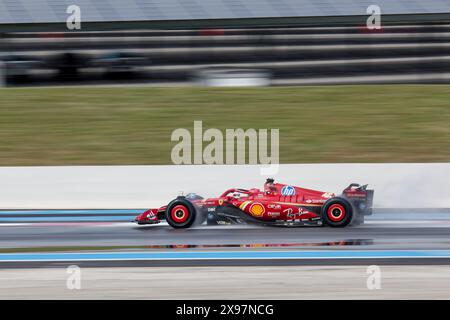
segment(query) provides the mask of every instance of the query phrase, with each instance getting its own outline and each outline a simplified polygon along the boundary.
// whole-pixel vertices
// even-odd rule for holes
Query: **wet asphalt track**
[[[192,246],[197,250],[268,250],[292,249],[301,250],[374,250],[413,250],[443,250],[450,249],[450,219],[439,218],[428,220],[408,219],[382,219],[378,216],[369,218],[365,225],[344,228],[314,227],[303,227],[289,228],[242,225],[216,226],[201,226],[189,229],[174,230],[166,224],[139,226],[129,222],[46,223],[0,224],[0,249],[14,248],[63,247],[91,248],[93,252],[109,246],[116,250],[174,250],[170,246],[177,245]],[[234,263],[197,261],[188,263],[177,261],[168,265],[237,265]],[[122,261],[116,265],[123,266],[151,265],[147,262]],[[427,264],[450,264],[450,259],[427,259]],[[410,259],[398,261],[390,259],[390,264],[424,263]],[[326,261],[309,261],[315,264],[333,264],[333,258]],[[42,264],[24,263],[15,266],[39,266]],[[105,262],[95,262],[91,266],[103,266]],[[346,260],[345,264],[357,264],[358,261]],[[261,264],[261,262],[247,262],[247,265]],[[284,264],[295,264],[295,261],[285,261]],[[154,266],[168,264],[152,262]],[[270,265],[276,265],[277,261],[271,261]],[[240,261],[239,265],[245,265],[245,261]]]
[[[143,226],[138,226],[132,223],[45,223],[23,224],[6,224],[0,226],[0,248],[18,248],[68,246],[90,246],[94,247],[113,246],[191,245],[235,245],[258,244],[297,244],[302,247],[318,247],[325,246],[329,249],[334,246],[346,246],[348,250],[353,247],[387,248],[392,249],[402,248],[417,249],[450,249],[450,221],[400,221],[367,221],[365,225],[342,228],[316,227],[299,227],[293,228],[248,226],[242,225],[214,226],[200,226],[195,228],[174,230],[166,224]]]

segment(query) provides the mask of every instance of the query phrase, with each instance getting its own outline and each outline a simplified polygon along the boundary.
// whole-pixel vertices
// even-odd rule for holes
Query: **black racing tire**
[[[170,226],[177,229],[182,228],[187,228],[191,227],[194,223],[196,219],[196,209],[192,203],[183,197],[178,197],[169,203],[166,209],[166,220]]]
[[[353,212],[353,208],[351,204],[347,199],[339,197],[335,197],[328,200],[323,205],[321,214],[323,223],[328,226],[333,227],[344,227],[348,225],[352,222]]]

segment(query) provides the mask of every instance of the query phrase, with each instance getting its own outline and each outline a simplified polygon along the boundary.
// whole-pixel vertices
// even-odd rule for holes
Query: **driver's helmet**
[[[274,185],[274,179],[272,178],[268,178],[265,183],[264,186],[264,190],[266,194],[271,194],[276,192],[276,187]]]

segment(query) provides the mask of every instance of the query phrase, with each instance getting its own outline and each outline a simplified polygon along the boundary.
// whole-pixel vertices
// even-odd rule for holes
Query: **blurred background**
[[[441,0],[418,1],[358,0],[78,0],[74,3],[68,0],[2,0],[0,6],[0,84],[9,88],[0,92],[0,165],[171,164],[171,132],[177,128],[191,128],[194,120],[203,120],[205,128],[280,128],[280,159],[281,163],[369,162],[447,162],[450,157],[450,116],[448,83],[450,79],[450,2]]]
[[[96,298],[269,298],[449,298],[449,215],[450,105],[450,0],[0,0],[0,87],[0,216],[0,268],[13,267],[0,273],[0,298]],[[229,186],[258,187],[264,180],[257,167],[219,166],[162,166],[171,164],[172,132],[179,127],[192,132],[194,121],[202,121],[204,128],[280,129],[280,182],[327,191],[339,191],[350,182],[367,183],[376,190],[374,214],[365,225],[347,229],[313,228],[205,228],[174,230],[165,225],[135,227],[129,222],[151,205],[159,206],[180,191],[220,192]],[[127,267],[157,266],[136,260],[101,262],[90,267],[125,266],[110,272],[87,270],[86,291],[68,291],[63,280],[65,263],[57,262],[67,252],[144,251],[211,246],[206,249],[223,251],[223,245],[239,251],[269,248],[274,244],[301,250],[343,249],[384,250],[395,259],[412,255],[397,250],[433,250],[402,262],[426,267],[391,266],[383,269],[383,291],[367,290],[365,266],[348,269],[349,259],[331,255],[313,275],[302,259],[292,269],[276,260],[266,269],[240,266],[239,272],[205,264],[206,259],[193,265],[209,267],[186,269],[190,262],[176,261],[168,275],[167,268],[139,271]],[[27,254],[46,252],[63,255],[39,264],[41,257]],[[356,263],[392,263],[377,257]],[[14,267],[50,267],[31,271]]]
[[[139,0],[66,1],[54,0],[0,1],[0,59],[3,63],[3,84],[9,86],[36,86],[51,85],[141,83],[160,85],[264,86],[270,85],[369,83],[441,83],[450,81],[450,2],[442,0],[377,1],[327,0]],[[72,4],[80,6],[81,13],[81,30],[68,30],[65,23],[68,18],[67,8]],[[381,28],[371,30],[366,23],[370,15],[367,10],[370,5],[377,5],[381,11]]]

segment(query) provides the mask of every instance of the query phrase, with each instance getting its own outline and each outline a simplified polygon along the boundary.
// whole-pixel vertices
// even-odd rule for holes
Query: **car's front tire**
[[[196,210],[194,206],[191,202],[187,200],[183,197],[178,197],[178,198],[170,202],[167,207],[166,212],[166,220],[171,227],[176,228],[188,228],[192,226],[195,221],[196,217]]]
[[[335,197],[330,199],[326,201],[322,208],[322,220],[324,224],[333,227],[344,227],[348,225],[352,221],[353,213],[353,209],[351,204],[348,200],[339,197]]]

